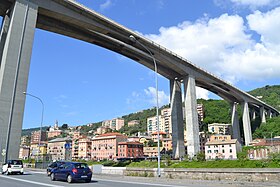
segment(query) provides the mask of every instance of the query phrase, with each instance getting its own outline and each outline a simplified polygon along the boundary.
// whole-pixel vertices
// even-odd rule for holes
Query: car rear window
[[[9,162],[8,160],[8,164],[15,165],[22,165],[22,161],[20,160],[10,160]]]
[[[76,169],[81,169],[88,168],[88,165],[84,163],[75,163],[74,166]]]

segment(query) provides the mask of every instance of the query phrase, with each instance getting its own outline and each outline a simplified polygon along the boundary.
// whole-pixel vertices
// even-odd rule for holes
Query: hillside
[[[203,123],[208,124],[216,122],[217,123],[231,123],[231,108],[228,102],[223,100],[215,100],[211,99],[207,100],[201,99],[197,99],[197,103],[203,104],[204,108],[204,119]],[[121,117],[125,120],[125,126],[118,130],[122,133],[130,134],[130,135],[134,134],[138,132],[146,132],[147,122],[147,117],[151,117],[156,115],[156,108],[147,109],[139,112],[129,114]],[[267,86],[250,91],[249,93],[254,96],[274,107],[280,111],[280,85],[276,85],[272,86]],[[93,123],[91,127],[84,125],[81,130],[84,134],[85,133],[91,130],[95,130],[102,125],[102,121],[97,123]],[[132,120],[140,120],[140,124],[132,127],[127,127],[127,123]],[[23,135],[28,134],[35,130],[39,130],[39,128],[35,128],[31,129],[24,129],[22,133]],[[159,108],[161,109],[169,107],[168,105]],[[240,106],[238,108],[239,112],[237,113],[241,114]],[[44,127],[45,129],[48,127]]]
[[[280,110],[280,85],[275,85],[271,86],[267,85],[267,86],[250,91],[248,93],[256,97],[277,109],[279,112]]]

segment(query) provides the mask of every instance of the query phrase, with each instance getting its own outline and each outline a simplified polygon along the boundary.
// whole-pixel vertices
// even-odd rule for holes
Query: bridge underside
[[[182,156],[182,150],[183,135],[178,132],[182,126],[182,117],[180,99],[182,92],[179,85],[184,84],[185,101],[187,130],[188,134],[188,150],[190,155],[194,156],[199,151],[198,134],[198,123],[197,118],[195,85],[204,88],[218,95],[229,102],[233,105],[232,120],[235,132],[234,137],[241,139],[238,130],[238,123],[236,119],[237,114],[235,105],[238,103],[243,105],[243,120],[245,139],[245,144],[249,144],[252,139],[251,132],[249,110],[249,106],[253,106],[258,108],[263,111],[268,110],[272,113],[279,114],[277,110],[245,92],[244,92],[200,68],[185,59],[157,44],[105,17],[71,0],[0,0],[0,13],[4,18],[1,32],[0,49],[0,113],[1,127],[3,131],[1,134],[1,147],[7,147],[6,140],[10,130],[15,137],[9,139],[15,139],[14,144],[19,145],[19,140],[16,136],[20,137],[21,127],[24,109],[25,97],[22,92],[26,91],[32,46],[35,28],[41,29],[56,33],[97,45],[128,57],[145,66],[154,71],[154,58],[157,65],[158,73],[170,80],[172,104],[171,102],[172,118],[174,128],[173,133],[175,133],[177,138],[172,140],[180,142],[172,150],[179,150],[173,155]],[[16,157],[15,150],[19,147],[15,146],[15,148],[9,147],[12,152],[8,158]],[[136,38],[137,42],[131,41],[130,34]],[[264,116],[264,111],[261,116]]]

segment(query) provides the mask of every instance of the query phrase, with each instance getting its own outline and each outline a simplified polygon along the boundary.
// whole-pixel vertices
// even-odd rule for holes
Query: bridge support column
[[[9,15],[4,17],[4,23],[2,27],[0,45],[1,52],[0,80],[0,125],[1,149],[5,148],[7,152],[5,159],[14,159],[18,158],[21,133],[25,100],[23,93],[27,88],[27,84],[32,48],[37,16],[37,6],[25,0],[16,0]],[[3,160],[1,153],[0,160]]]
[[[267,114],[269,118],[272,118],[272,111],[270,110],[268,110],[268,114]]]
[[[197,105],[196,94],[195,79],[192,75],[188,75],[190,76],[184,78],[184,92],[185,100],[184,98],[185,104],[185,111],[186,121],[187,141],[187,145],[188,155],[192,158],[200,151],[199,132],[199,125],[198,120]]]
[[[265,110],[263,106],[261,108],[260,106],[260,111],[261,123],[266,123],[266,119]]]
[[[237,139],[241,144],[241,140],[240,131],[239,122],[237,108],[237,103],[235,102],[233,103],[232,104],[232,116],[231,120],[233,133],[232,137],[235,139]]]
[[[243,125],[244,133],[245,141],[245,145],[249,145],[250,142],[252,142],[252,134],[251,125],[249,111],[248,102],[246,101],[244,101],[243,105],[242,103],[243,115]]]
[[[182,103],[182,99],[181,82],[176,80],[170,80],[170,95],[171,111],[172,131],[172,142],[173,158],[177,159],[182,157],[185,155],[184,136],[184,127],[183,116]]]

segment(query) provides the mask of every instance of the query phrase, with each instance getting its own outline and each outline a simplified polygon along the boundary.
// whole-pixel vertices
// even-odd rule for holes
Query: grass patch
[[[162,161],[161,166],[163,168],[280,168],[280,161],[262,160],[218,160],[214,161],[200,161],[202,162],[194,161],[181,161],[173,162],[168,166],[166,166]],[[155,161],[143,161],[141,162],[135,162],[131,163],[126,167],[150,168],[156,168],[157,166],[157,162]]]

